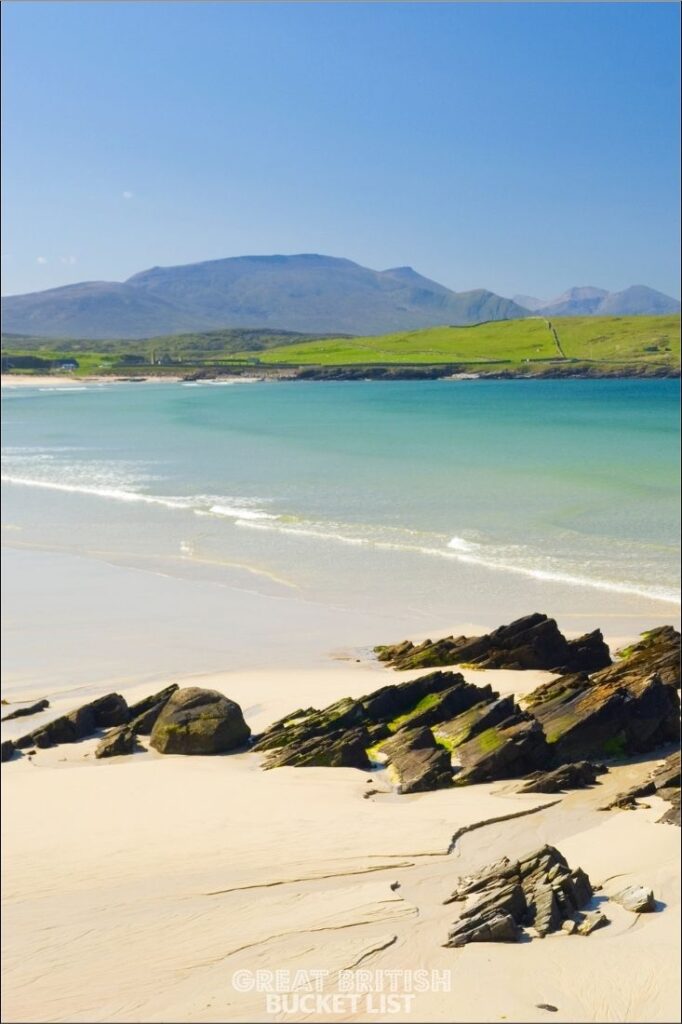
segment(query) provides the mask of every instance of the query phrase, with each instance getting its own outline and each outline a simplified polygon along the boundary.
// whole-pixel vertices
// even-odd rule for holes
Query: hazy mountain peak
[[[4,302],[4,322],[6,331],[68,337],[140,337],[191,330],[234,327],[263,328],[325,334],[381,334],[443,324],[471,324],[485,320],[519,318],[528,312],[510,300],[483,290],[459,294],[405,266],[378,272],[347,259],[312,253],[288,255],[249,255],[167,267],[156,266],[133,275],[126,282],[104,282],[88,287],[87,296],[82,295],[83,285],[7,298]]]
[[[590,286],[580,286],[571,288],[545,305],[537,308],[537,312],[550,316],[630,315],[665,314],[674,313],[680,311],[680,303],[672,298],[645,286],[636,285],[619,292],[611,293],[603,289]]]

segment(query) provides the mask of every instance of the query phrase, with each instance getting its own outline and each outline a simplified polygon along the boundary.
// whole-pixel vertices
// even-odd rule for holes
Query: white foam
[[[146,504],[159,505],[176,509],[184,509],[191,508],[192,499],[186,498],[150,495],[115,487],[79,484],[70,484],[53,481],[39,480],[15,476],[8,474],[2,474],[1,478],[3,482],[22,486],[47,489],[67,493],[83,494],[123,502],[138,502]]]
[[[466,552],[470,552],[478,549],[481,545],[468,541],[460,536],[454,536],[448,543],[447,547],[455,551]]]
[[[221,516],[238,520],[273,520],[279,518],[275,515],[271,514],[259,509],[218,504],[210,505],[209,512],[214,515]]]
[[[682,603],[679,592],[667,588],[579,575],[557,569],[544,569],[512,562],[485,552],[484,546],[455,537],[443,548],[363,538],[321,529],[312,524],[303,526],[241,522],[242,526],[358,546],[367,545],[380,550],[397,550],[409,553],[454,560],[463,563],[477,565],[491,570],[513,573],[546,582],[555,582],[577,587],[583,587],[641,597],[677,605]],[[482,553],[472,554],[473,549]]]
[[[210,496],[166,496],[149,494],[120,487],[40,480],[3,473],[0,478],[4,482],[26,487],[41,488],[67,493],[79,494],[128,503],[139,503],[179,510],[188,510],[200,515],[212,515],[237,520],[274,520],[278,517],[259,508],[248,505],[218,503]]]

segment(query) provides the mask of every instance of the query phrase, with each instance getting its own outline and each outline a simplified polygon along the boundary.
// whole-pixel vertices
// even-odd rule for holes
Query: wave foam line
[[[312,529],[241,521],[240,525],[257,529],[270,530],[288,534],[305,536],[352,545],[366,545],[383,550],[398,550],[442,558],[479,566],[493,570],[513,573],[545,582],[556,582],[578,587],[582,587],[658,600],[678,606],[682,603],[678,592],[665,588],[654,587],[581,576],[558,570],[545,570],[503,561],[469,552],[467,548],[482,550],[482,546],[454,538],[459,542],[455,545],[449,544],[447,548],[437,548],[350,537],[335,533]]]
[[[198,515],[211,515],[238,520],[272,520],[278,517],[258,509],[219,504],[210,504],[208,508],[197,507],[197,498],[151,495],[115,487],[67,484],[54,481],[42,481],[3,473],[0,479],[5,482],[23,486],[53,490],[65,493],[75,493],[128,503],[140,503],[165,507],[171,509],[191,511]]]

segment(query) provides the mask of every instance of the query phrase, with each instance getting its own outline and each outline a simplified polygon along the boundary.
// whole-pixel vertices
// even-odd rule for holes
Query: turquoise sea
[[[70,553],[177,577],[189,576],[224,585],[247,578],[250,591],[296,596],[329,608],[394,611],[422,631],[458,622],[499,622],[531,610],[670,619],[679,605],[678,388],[677,381],[465,381],[422,382],[252,383],[128,383],[3,390],[3,539],[5,547]]]

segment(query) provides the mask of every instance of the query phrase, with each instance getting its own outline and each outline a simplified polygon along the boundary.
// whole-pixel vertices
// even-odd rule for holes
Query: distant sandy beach
[[[178,383],[182,378],[178,376],[151,376],[147,377],[119,376],[98,376],[76,377],[56,375],[39,375],[1,374],[1,387],[6,389],[25,388],[41,388],[76,387],[94,383],[142,382],[147,383]]]

